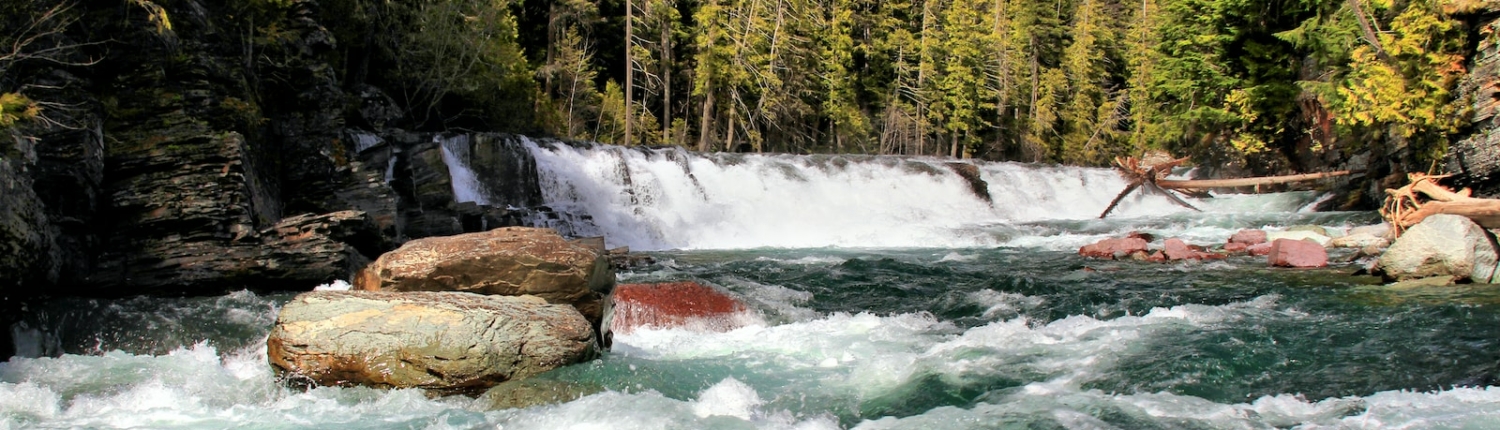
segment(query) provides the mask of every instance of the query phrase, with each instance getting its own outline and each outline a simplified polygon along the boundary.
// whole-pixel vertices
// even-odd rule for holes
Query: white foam
[[[569,228],[580,233],[604,235],[612,246],[629,245],[633,250],[698,249],[844,247],[963,247],[1001,244],[977,226],[1045,219],[1089,219],[1097,216],[1125,183],[1109,169],[1042,167],[1012,163],[978,163],[994,204],[975,196],[968,183],[945,164],[952,160],[916,157],[867,157],[721,154],[699,155],[676,149],[647,150],[604,146],[581,148],[564,145],[543,146],[522,138],[537,160],[546,205],[566,214],[587,215],[590,221],[574,220]],[[1125,214],[1157,215],[1182,211],[1160,196],[1144,196],[1126,202],[1120,210]]]
[[[352,285],[348,282],[340,279],[326,284],[322,284],[314,287],[313,291],[348,291],[352,289]]]
[[[692,403],[693,411],[698,417],[721,416],[730,416],[739,418],[743,420],[750,420],[757,409],[765,403],[753,388],[733,378],[727,378],[700,394],[699,398]]]
[[[994,290],[987,289],[975,291],[965,295],[966,299],[976,304],[987,308],[981,315],[987,319],[993,319],[999,317],[1011,318],[1016,316],[1022,311],[1038,307],[1045,303],[1045,299],[1007,292],[999,292]]]

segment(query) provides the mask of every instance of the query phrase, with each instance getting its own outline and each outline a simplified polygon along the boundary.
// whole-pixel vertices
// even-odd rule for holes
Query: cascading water
[[[644,149],[540,143],[525,139],[538,165],[547,205],[562,213],[580,215],[559,228],[582,235],[602,235],[613,245],[627,245],[635,249],[713,249],[770,247],[954,247],[1002,245],[985,227],[1047,220],[1095,218],[1126,184],[1113,170],[1039,166],[1014,163],[974,162],[988,186],[989,199],[978,196],[945,159],[914,157],[757,155],[737,154],[695,154],[677,148]],[[1113,216],[1124,218],[1175,213],[1187,210],[1171,204],[1165,197],[1133,194]]]
[[[434,137],[434,141],[439,143],[443,160],[449,172],[454,196],[456,202],[470,202],[483,205],[492,204],[484,185],[479,181],[469,164],[471,150],[470,145],[470,137],[466,134],[456,134],[454,135],[438,135]]]

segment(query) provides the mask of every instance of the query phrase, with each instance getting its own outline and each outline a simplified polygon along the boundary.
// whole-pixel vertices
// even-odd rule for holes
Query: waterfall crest
[[[578,236],[605,236],[611,246],[627,245],[635,249],[709,249],[837,247],[955,247],[995,245],[1000,240],[986,233],[986,226],[1047,220],[1095,218],[1126,183],[1111,169],[950,160],[926,157],[846,155],[698,154],[675,148],[654,149],[565,143],[520,138],[536,160],[544,201],[557,215],[537,222]],[[1135,196],[1127,199],[1115,216],[1125,217],[1184,212],[1161,196]],[[974,165],[983,184],[973,182],[973,170],[959,166]]]

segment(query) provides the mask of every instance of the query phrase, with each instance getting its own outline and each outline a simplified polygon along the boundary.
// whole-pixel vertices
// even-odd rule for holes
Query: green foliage
[[[40,109],[37,104],[26,97],[17,93],[5,93],[0,95],[0,129],[8,128],[14,125],[18,122],[27,120],[35,117],[40,114]]]

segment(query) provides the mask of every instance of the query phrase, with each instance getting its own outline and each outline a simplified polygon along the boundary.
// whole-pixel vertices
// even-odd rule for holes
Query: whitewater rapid
[[[573,145],[520,138],[537,162],[546,205],[562,215],[558,220],[538,220],[573,236],[603,236],[611,246],[628,246],[636,250],[846,247],[882,248],[903,247],[965,247],[1006,245],[1010,239],[996,235],[995,229],[1042,221],[1095,219],[1127,184],[1111,169],[1052,166],[1004,162],[958,161],[926,157],[862,156],[849,155],[699,154],[676,148],[629,148],[599,145]],[[1111,217],[1119,219],[1162,216],[1189,212],[1162,196],[1137,192],[1127,197]],[[1191,200],[1204,210],[1229,214],[1294,209],[1308,202],[1305,195],[1266,206],[1240,207],[1231,202]],[[980,196],[952,165],[973,165],[989,189]]]
[[[1427,392],[1397,391],[1313,400],[1294,393],[1267,395],[1239,403],[1223,403],[1167,392],[1113,394],[1082,387],[1085,380],[1113,371],[1118,359],[1156,342],[1254,319],[1306,320],[1317,317],[1286,308],[1275,295],[1217,306],[1187,305],[1152,309],[1143,315],[1101,319],[1077,315],[1047,323],[1014,316],[966,329],[926,314],[835,313],[779,325],[754,325],[723,333],[646,329],[618,337],[612,358],[563,369],[561,378],[601,381],[612,388],[558,405],[489,411],[482,402],[463,397],[430,398],[417,390],[320,387],[305,391],[283,387],[266,364],[264,345],[220,352],[206,340],[158,355],[139,355],[119,351],[52,358],[17,358],[0,365],[0,429],[43,428],[203,428],[646,429],[752,428],[757,429],[975,429],[1046,423],[1068,428],[1174,427],[1199,428],[1488,428],[1500,423],[1500,388],[1457,388]],[[867,416],[842,424],[838,415],[859,415],[862,411],[900,411],[913,393],[988,383],[1003,375],[1024,375],[1013,387],[990,392],[970,406],[937,406],[895,416]],[[984,307],[1036,307],[1038,298],[1015,294],[977,294],[967,298]],[[257,298],[251,293],[239,293],[241,300]]]

